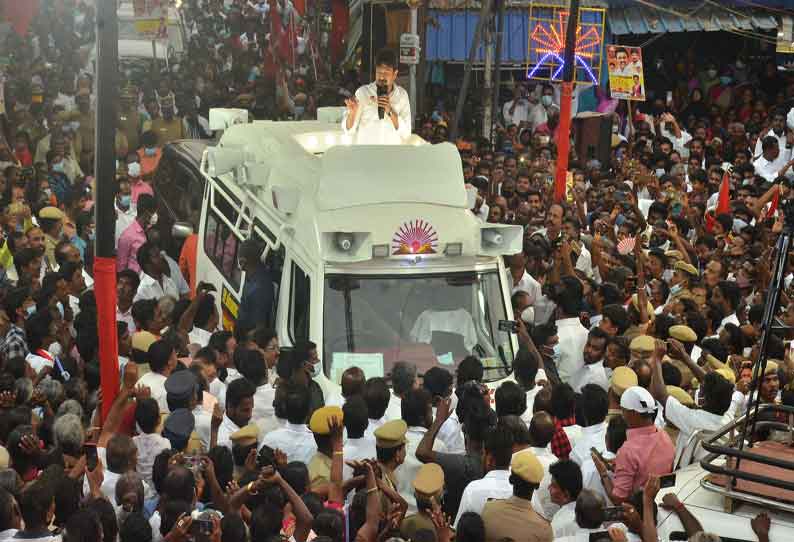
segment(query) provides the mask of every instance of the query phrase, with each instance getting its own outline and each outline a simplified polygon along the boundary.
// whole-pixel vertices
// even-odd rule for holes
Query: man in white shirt
[[[599,386],[606,392],[609,387],[609,379],[607,376],[603,361],[609,337],[604,331],[599,328],[594,328],[589,332],[583,353],[584,366],[577,371],[572,377],[570,382],[573,389],[578,393],[588,384],[595,384]]]
[[[562,278],[556,301],[558,318],[556,322],[559,345],[560,357],[557,363],[557,371],[562,382],[568,382],[575,373],[584,366],[584,359],[583,354],[588,335],[588,331],[581,323],[579,319],[579,311],[583,297],[583,290],[580,282],[576,277],[566,277]]]
[[[346,438],[343,448],[343,456],[346,463],[343,467],[343,479],[348,479],[353,476],[353,472],[346,462],[359,461],[376,457],[376,448],[374,435],[367,436],[365,433],[368,426],[367,405],[362,396],[356,395],[348,399],[342,407],[343,413],[343,421],[346,433]]]
[[[533,131],[539,126],[547,123],[549,114],[555,113],[559,113],[559,106],[554,103],[554,88],[550,85],[543,85],[540,98],[540,102],[530,109],[528,122]]]
[[[406,434],[406,446],[404,462],[394,472],[396,478],[398,491],[408,504],[408,514],[413,514],[417,512],[417,508],[413,485],[417,473],[422,464],[416,457],[416,451],[422,439],[433,421],[430,393],[424,389],[413,389],[406,394],[402,403],[402,416],[408,427]],[[447,453],[447,448],[440,439],[436,439],[433,446],[435,452]]]
[[[505,103],[502,110],[505,126],[518,125],[528,120],[530,108],[532,108],[534,104],[529,101],[530,96],[524,83],[519,83],[514,86],[513,99]],[[535,96],[534,103],[537,103],[537,99]]]
[[[148,352],[149,363],[151,371],[139,378],[136,386],[144,386],[149,388],[151,392],[150,397],[158,402],[161,413],[166,414],[170,411],[167,402],[167,392],[165,386],[166,381],[176,367],[177,363],[177,359],[176,352],[168,342],[163,340],[158,340],[150,345]]]
[[[384,49],[377,54],[375,61],[375,69],[376,81],[358,88],[353,98],[346,100],[347,109],[342,121],[342,129],[345,135],[352,136],[354,144],[377,145],[391,145],[400,144],[411,135],[411,113],[408,93],[401,87],[395,84],[397,78],[399,63],[396,55],[392,50]]]
[[[393,389],[385,415],[385,421],[390,421],[398,419],[402,419],[402,412],[401,408],[402,398],[405,394],[416,387],[416,366],[407,362],[401,361],[394,364],[392,371],[392,387]]]
[[[512,295],[519,291],[525,292],[529,297],[529,306],[534,305],[537,300],[542,296],[541,286],[539,282],[532,277],[526,270],[526,256],[522,251],[517,254],[505,257],[505,262],[508,266],[507,275],[508,286]]]
[[[481,514],[486,502],[491,499],[508,499],[512,494],[512,486],[509,482],[509,468],[512,457],[513,436],[511,430],[506,427],[496,426],[487,432],[484,445],[484,469],[486,473],[482,479],[472,481],[466,487],[463,492],[454,525],[456,528],[462,515],[467,512],[473,512]]]
[[[430,394],[433,402],[432,415],[432,419],[435,419],[436,413],[436,405],[442,400],[451,397],[453,379],[452,375],[447,369],[440,367],[434,367],[425,372],[423,379],[423,386]],[[456,416],[450,416],[443,424],[438,433],[437,438],[445,445],[447,453],[456,454],[465,454],[465,443],[461,426],[459,421]],[[409,427],[409,434],[411,430]]]
[[[236,432],[250,423],[253,412],[255,387],[246,378],[239,378],[228,384],[226,394],[225,413],[221,424],[218,430],[217,444],[221,446],[225,446],[230,450],[232,449],[231,434]]]
[[[374,432],[387,421],[386,414],[392,396],[387,383],[383,378],[376,377],[369,379],[365,382],[363,396],[367,406],[368,426],[365,432],[365,436],[374,438]]]
[[[551,480],[549,490],[552,501],[560,507],[552,519],[551,524],[555,539],[565,536],[575,535],[578,529],[575,511],[577,499],[582,490],[582,477],[580,467],[574,462],[570,460],[562,460],[550,466]]]
[[[137,258],[142,271],[140,284],[133,302],[145,299],[154,299],[158,300],[165,296],[171,296],[176,300],[180,299],[180,293],[173,279],[166,274],[167,264],[161,253],[160,249],[155,243],[147,242],[142,245],[138,251]]]
[[[315,438],[306,423],[309,414],[310,400],[308,389],[302,386],[292,384],[288,384],[284,397],[284,401],[287,418],[287,423],[282,427],[266,433],[260,443],[260,447],[266,445],[273,449],[279,449],[285,453],[288,461],[299,461],[308,465],[317,450]]]
[[[760,157],[763,153],[763,140],[768,137],[773,137],[777,140],[780,150],[783,151],[786,147],[787,143],[786,132],[786,118],[781,111],[776,111],[772,116],[770,128],[767,132],[759,134],[754,150],[753,157],[756,158]]]
[[[792,149],[787,149],[785,145],[781,147],[778,139],[773,136],[768,136],[758,140],[762,154],[753,163],[756,173],[761,176],[767,181],[772,182],[778,177],[791,158],[792,153]]]
[[[592,462],[591,449],[595,448],[601,455],[607,450],[605,441],[607,425],[605,420],[609,409],[607,392],[599,386],[592,384],[588,384],[581,391],[578,409],[582,418],[582,426],[581,433],[571,451],[570,459],[583,468],[588,462]]]
[[[741,291],[734,281],[721,280],[712,291],[712,302],[720,308],[727,316],[723,318],[717,331],[717,335],[724,328],[726,324],[731,323],[738,327],[741,325],[738,319],[736,312],[741,302]]]
[[[549,522],[560,507],[551,500],[549,488],[551,482],[550,467],[559,460],[550,450],[550,444],[556,430],[553,418],[546,411],[539,411],[533,415],[530,424],[528,425],[530,438],[532,444],[530,448],[544,467],[544,476],[538,489],[533,495],[532,502],[533,508]]]

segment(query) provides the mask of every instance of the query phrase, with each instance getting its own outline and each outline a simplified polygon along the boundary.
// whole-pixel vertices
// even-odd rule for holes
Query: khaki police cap
[[[647,312],[649,320],[653,321],[655,318],[655,314],[653,306],[650,301],[647,301]],[[633,294],[631,298],[631,303],[634,308],[639,312],[639,300],[637,294]]]
[[[320,435],[330,435],[330,422],[332,418],[336,418],[339,424],[341,425],[343,421],[343,412],[341,408],[337,406],[327,406],[317,409],[311,416],[309,424],[309,429],[314,433]]]
[[[132,348],[144,352],[148,352],[149,348],[152,344],[159,339],[153,334],[147,331],[140,331],[133,334],[132,339]]]
[[[664,254],[667,258],[672,259],[677,261],[683,259],[683,257],[682,253],[678,250],[672,249],[674,250],[668,250],[664,252]]]
[[[405,421],[401,420],[393,420],[386,423],[374,431],[376,442],[376,446],[382,448],[395,448],[403,445],[406,441],[405,435],[407,431],[407,425]]]
[[[428,463],[422,465],[418,471],[413,482],[413,486],[415,491],[418,496],[428,498],[439,495],[443,489],[444,485],[444,474],[442,469],[438,464],[432,463]]]
[[[697,277],[698,273],[697,269],[692,265],[684,261],[677,261],[674,265],[674,269],[685,273],[693,277]]]
[[[249,424],[230,435],[230,438],[233,443],[242,446],[249,446],[257,443],[259,434],[257,426],[254,424]]]
[[[772,360],[768,360],[766,366],[766,368],[764,372],[764,376],[766,376],[779,373],[778,372],[778,364],[777,362]]]
[[[621,396],[624,391],[629,388],[638,385],[638,378],[635,372],[630,368],[623,366],[615,368],[611,378],[610,387],[617,396]]]
[[[719,374],[729,382],[732,384],[736,384],[736,377],[733,370],[726,366],[716,370],[715,373]]]
[[[43,219],[56,220],[61,220],[64,218],[64,214],[61,210],[56,207],[50,206],[42,208],[39,212],[39,218]]]
[[[666,385],[667,394],[673,397],[677,400],[683,405],[689,407],[694,407],[695,403],[694,399],[684,390],[678,386]]]
[[[726,366],[724,363],[711,354],[706,354],[706,365],[711,368],[715,370],[721,369]]]
[[[513,455],[511,462],[511,472],[523,480],[533,484],[539,484],[543,478],[544,474],[544,470],[542,465],[534,453],[530,450],[524,450]]]
[[[685,343],[691,343],[697,341],[697,336],[695,332],[688,326],[684,325],[674,325],[669,328],[668,332],[670,337],[671,337]]]
[[[655,342],[653,337],[648,335],[639,335],[632,340],[630,344],[630,350],[638,352],[653,352],[655,349]]]

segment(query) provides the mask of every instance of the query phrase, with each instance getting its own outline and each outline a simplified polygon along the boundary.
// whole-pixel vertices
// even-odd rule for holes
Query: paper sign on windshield
[[[354,366],[360,368],[364,373],[366,378],[380,377],[384,377],[384,359],[382,353],[359,353],[333,352],[332,357],[331,378],[334,383],[340,384],[342,373],[347,369]]]

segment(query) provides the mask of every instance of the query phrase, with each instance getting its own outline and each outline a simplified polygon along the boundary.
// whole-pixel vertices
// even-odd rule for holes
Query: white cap
[[[127,166],[128,175],[131,177],[136,178],[141,175],[141,165],[137,162],[132,162]]]
[[[620,407],[625,409],[634,411],[643,414],[652,414],[656,412],[656,403],[653,397],[645,388],[638,386],[634,386],[625,390],[620,399]]]

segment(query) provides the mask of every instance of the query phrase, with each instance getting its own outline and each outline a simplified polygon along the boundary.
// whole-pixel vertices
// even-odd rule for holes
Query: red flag
[[[770,203],[770,206],[766,213],[766,219],[773,218],[778,207],[779,203],[780,190],[781,189],[776,190]]]
[[[719,197],[715,214],[718,216],[721,214],[730,214],[730,203],[729,174],[726,172],[723,177],[720,186]]]
[[[715,217],[712,211],[706,211],[704,216],[705,220],[705,227],[707,232],[712,233],[713,231],[714,224],[716,221]]]

